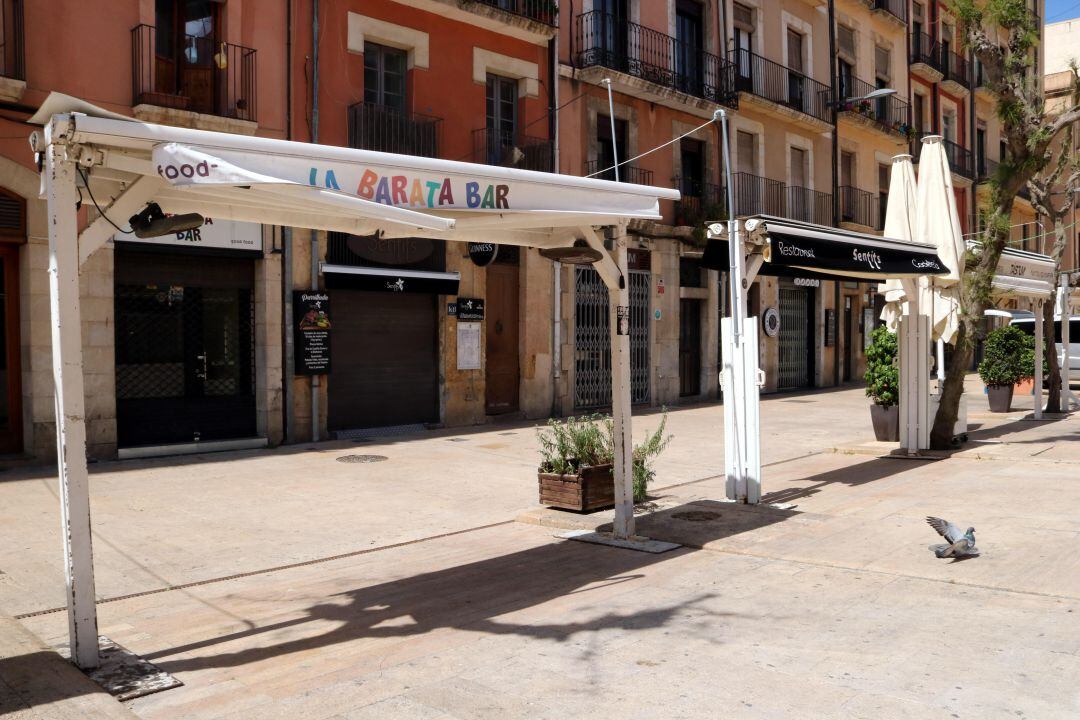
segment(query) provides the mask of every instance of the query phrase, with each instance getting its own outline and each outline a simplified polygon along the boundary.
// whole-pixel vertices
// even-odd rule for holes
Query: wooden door
[[[18,245],[2,244],[0,248],[0,322],[3,326],[0,330],[0,394],[0,453],[14,453],[22,451],[22,420],[19,319]]]
[[[486,391],[486,413],[491,414],[501,414],[518,411],[519,405],[519,297],[518,264],[495,263],[487,267],[486,338],[486,364],[485,369]]]
[[[853,378],[854,350],[854,319],[851,296],[844,296],[844,308],[843,321],[844,325],[843,334],[844,349],[843,354],[844,359],[843,376],[843,382],[850,382]]]
[[[680,375],[680,397],[690,397],[699,395],[701,391],[701,301],[694,299],[680,299],[679,371]]]

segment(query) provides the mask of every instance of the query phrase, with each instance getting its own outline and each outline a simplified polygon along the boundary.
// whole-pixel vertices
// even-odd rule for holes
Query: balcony
[[[26,87],[25,77],[24,52],[23,4],[21,0],[0,0],[0,101],[18,102],[22,97]]]
[[[917,33],[913,32],[909,35],[910,49],[909,60],[912,73],[931,83],[940,82],[944,76],[940,58],[940,50],[938,44],[931,36],[921,32]]]
[[[907,26],[908,6],[907,0],[871,0],[871,8],[875,11],[905,27]]]
[[[479,5],[483,5],[498,9],[516,16],[553,27],[558,27],[558,6],[554,0],[472,0]]]
[[[439,141],[442,119],[417,113],[411,113],[380,105],[367,103],[358,103],[348,107],[348,126],[349,146],[353,148],[435,158],[438,154]]]
[[[972,85],[972,78],[971,65],[965,57],[951,51],[941,52],[943,65],[943,77],[942,86],[945,91],[955,95],[966,96]]]
[[[637,166],[623,164],[619,166],[619,176],[618,181],[627,183],[645,185],[653,185],[654,172]],[[598,179],[616,181],[614,168],[595,175],[599,171],[610,167],[613,163],[606,161],[602,166],[599,160],[590,160],[585,163],[584,175]]]
[[[998,162],[985,157],[981,157],[976,159],[976,165],[975,180],[979,183],[985,182],[992,178],[997,172],[999,166]]]
[[[953,141],[942,139],[951,172],[955,175],[971,180],[975,180],[975,166],[973,152]],[[936,133],[924,133],[917,133],[911,142],[910,153],[914,159],[914,163],[918,165],[922,144],[922,138]]]
[[[791,119],[817,130],[827,129],[832,119],[832,95],[831,88],[808,77],[801,73],[767,59],[748,50],[740,49],[732,53],[735,70],[735,88],[741,92],[768,101],[768,110],[779,109]]]
[[[256,90],[256,50],[231,43],[221,42],[212,37],[183,36],[179,44],[172,38],[160,38],[153,25],[137,25],[132,31],[133,102],[136,117],[171,124],[237,132],[254,132],[257,115]],[[213,116],[234,122],[219,122],[199,116]]]
[[[622,74],[625,78],[612,78],[618,90],[677,108],[684,102],[674,93],[678,93],[702,100],[701,108],[715,103],[736,107],[737,95],[734,88],[734,73],[732,65],[724,59],[665,34],[601,11],[592,11],[577,16],[575,23],[575,44],[578,49],[575,61],[580,68],[607,68]],[[599,82],[607,74],[600,72],[592,79]]]
[[[473,131],[473,160],[483,164],[546,172],[553,172],[553,144],[549,139],[526,136],[520,133],[500,131],[492,128],[481,128]]]
[[[837,88],[843,103],[841,118],[861,123],[894,136],[906,136],[910,123],[910,106],[895,94],[870,100],[847,102],[846,98],[864,96],[879,88],[857,78],[841,74],[838,78]]]
[[[783,182],[747,173],[740,172],[733,175],[733,192],[736,216],[741,217],[764,214],[819,224],[830,225],[832,221],[832,195],[802,187],[789,187]],[[694,225],[705,220],[723,220],[728,218],[726,186],[709,183],[692,183],[685,179],[675,178],[676,184],[682,194],[682,198],[676,205],[676,224]]]
[[[880,196],[853,186],[844,185],[839,187],[840,215],[841,224],[849,224],[871,229],[880,229],[882,225]]]

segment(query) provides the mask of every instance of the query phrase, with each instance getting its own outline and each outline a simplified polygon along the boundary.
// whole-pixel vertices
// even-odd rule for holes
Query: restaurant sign
[[[318,375],[330,372],[330,355],[331,329],[330,300],[328,292],[308,291],[293,291],[295,375]]]

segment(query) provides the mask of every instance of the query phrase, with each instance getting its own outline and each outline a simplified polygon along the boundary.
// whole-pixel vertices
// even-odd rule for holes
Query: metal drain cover
[[[673,514],[673,518],[690,522],[705,522],[721,518],[719,513],[704,511],[687,511]]]
[[[338,462],[354,464],[357,463],[372,463],[385,461],[389,458],[385,457],[387,456],[363,454],[350,454],[337,457],[336,459]]]

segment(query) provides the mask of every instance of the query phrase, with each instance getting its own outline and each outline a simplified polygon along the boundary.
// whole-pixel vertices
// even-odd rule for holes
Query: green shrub
[[[1028,350],[1029,346],[1033,348],[1034,339],[1015,326],[1005,326],[992,331],[987,335],[984,347],[984,356],[978,367],[979,376],[987,386],[1013,385],[1024,377],[1033,375],[1034,367],[1033,351]],[[1025,375],[1025,359],[1030,365],[1031,371]]]
[[[545,428],[539,429],[537,433],[540,444],[541,460],[539,471],[544,473],[577,474],[581,468],[613,463],[614,425],[611,417],[597,414],[578,418],[570,417],[562,421],[551,419]],[[632,452],[633,486],[634,502],[640,502],[646,499],[648,485],[656,475],[651,462],[660,455],[673,437],[665,434],[667,416],[665,412],[658,428],[647,436],[644,442],[634,447]]]
[[[867,369],[865,376],[867,396],[872,398],[875,404],[885,407],[890,407],[898,403],[899,376],[897,359],[898,351],[897,337],[884,326],[880,326],[871,333],[871,345],[866,349]]]
[[[1033,378],[1035,373],[1035,339],[1034,335],[1027,335],[1025,332],[1026,343],[1021,360],[1022,369],[1023,373],[1021,379]],[[1049,378],[1049,368],[1046,361],[1045,348],[1047,344],[1044,340],[1043,369],[1043,378]]]

